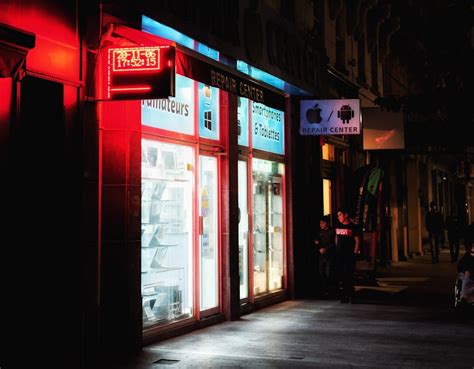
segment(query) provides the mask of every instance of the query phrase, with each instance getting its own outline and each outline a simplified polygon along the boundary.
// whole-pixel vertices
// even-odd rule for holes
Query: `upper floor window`
[[[332,145],[325,143],[322,147],[322,159],[325,160],[331,161],[335,161],[335,150],[334,145]]]

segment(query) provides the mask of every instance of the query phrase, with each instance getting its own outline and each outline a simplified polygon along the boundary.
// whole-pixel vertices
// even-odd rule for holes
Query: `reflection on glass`
[[[200,302],[202,311],[218,306],[218,262],[217,247],[218,243],[217,234],[217,217],[218,213],[217,194],[217,159],[214,157],[200,156],[200,196],[199,200],[200,222],[200,245],[201,267],[200,273],[201,279],[201,297]]]
[[[219,140],[219,89],[202,83],[198,83],[199,131],[199,136],[215,140]]]
[[[142,318],[144,327],[157,324],[163,324],[188,317],[192,315],[193,294],[192,285],[192,177],[190,169],[193,162],[193,150],[189,147],[147,140],[142,140],[142,192],[141,237],[142,255],[141,278],[143,313]]]
[[[240,290],[240,298],[243,299],[248,297],[248,218],[247,195],[247,161],[238,161],[238,195],[239,217],[239,268]]]
[[[248,147],[249,139],[248,125],[249,117],[248,118],[249,110],[249,99],[238,97],[238,115],[237,113],[238,121],[237,119],[238,125],[238,144],[244,146]]]
[[[253,203],[254,225],[253,230],[254,242],[253,246],[254,254],[254,293],[256,295],[282,288],[283,286],[283,270],[284,256],[283,252],[284,248],[283,239],[283,191],[282,184],[283,164],[254,158],[252,162],[253,168]]]

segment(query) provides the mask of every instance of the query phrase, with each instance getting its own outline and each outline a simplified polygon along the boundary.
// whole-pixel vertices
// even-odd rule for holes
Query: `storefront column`
[[[100,319],[99,324],[100,344],[106,351],[126,354],[137,350],[141,345],[140,242],[141,151],[140,114],[140,101],[119,102],[102,102],[99,108],[99,217],[100,221],[99,234],[99,303]]]
[[[222,254],[221,266],[222,270],[222,308],[226,320],[237,320],[240,316],[240,291],[239,268],[238,219],[239,215],[238,200],[238,149],[237,96],[229,93],[221,93],[221,118],[224,123],[222,126],[222,136],[226,152],[226,155],[222,155],[221,166],[221,212],[222,220],[221,222],[222,232],[221,236]]]
[[[419,197],[419,191],[420,181],[419,179],[418,158],[407,158],[406,164],[407,176],[407,195],[408,217],[408,252],[411,254],[422,255],[423,251],[421,233],[422,233],[421,226],[421,213]]]

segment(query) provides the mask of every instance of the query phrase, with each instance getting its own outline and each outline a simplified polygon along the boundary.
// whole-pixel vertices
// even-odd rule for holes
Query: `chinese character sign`
[[[302,100],[300,103],[300,135],[352,135],[361,133],[360,118],[360,99],[333,99],[331,100]]]

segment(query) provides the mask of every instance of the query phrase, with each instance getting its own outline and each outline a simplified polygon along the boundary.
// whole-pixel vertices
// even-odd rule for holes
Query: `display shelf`
[[[189,182],[190,180],[191,179],[175,178],[158,177],[154,177],[144,176],[141,178],[144,180],[150,181],[154,181],[173,182]]]
[[[159,273],[175,271],[184,270],[184,268],[182,267],[161,267],[159,268],[154,268],[142,269],[141,273],[143,274],[150,273]]]
[[[178,243],[169,244],[163,243],[158,243],[160,244],[149,246],[151,245],[145,246],[143,246],[141,247],[147,249],[150,248],[169,247],[175,247],[182,246]]]

